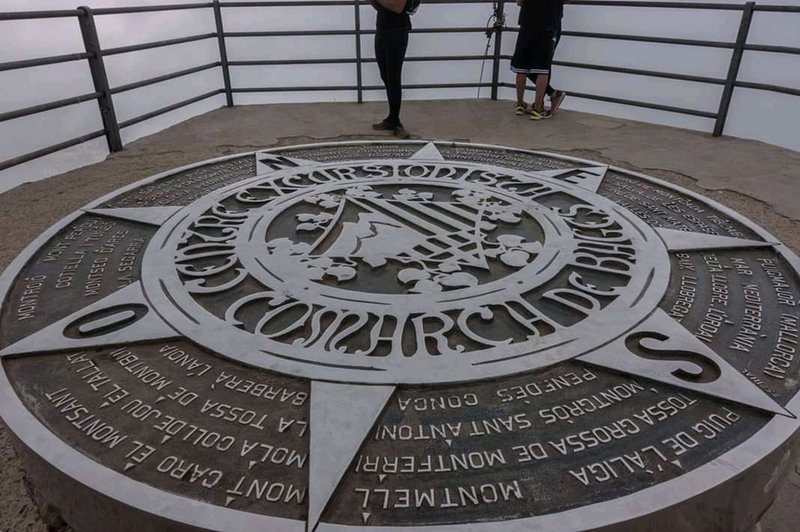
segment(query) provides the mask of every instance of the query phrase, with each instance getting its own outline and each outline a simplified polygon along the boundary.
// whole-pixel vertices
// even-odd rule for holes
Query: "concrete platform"
[[[800,154],[757,142],[728,138],[715,139],[707,134],[567,111],[547,122],[537,123],[513,115],[509,102],[465,101],[408,102],[404,109],[404,122],[415,138],[479,142],[553,152],[605,162],[665,179],[710,197],[754,220],[796,251],[800,251]],[[95,198],[135,181],[166,170],[210,158],[272,146],[336,140],[361,140],[387,137],[371,131],[370,124],[385,112],[384,104],[321,104],[249,106],[211,112],[129,145],[124,152],[109,157],[106,161],[0,194],[0,267],[4,268],[30,241],[59,219]],[[23,474],[10,448],[6,433],[0,433],[0,506],[0,530],[42,530],[46,529],[24,487]],[[778,501],[762,520],[760,530],[793,530],[800,513],[794,501],[800,494],[800,465],[795,461]]]

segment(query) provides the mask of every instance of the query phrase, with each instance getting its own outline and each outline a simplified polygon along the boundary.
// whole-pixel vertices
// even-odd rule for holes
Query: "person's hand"
[[[377,10],[379,8],[379,4],[378,4],[377,0],[370,0],[370,4],[373,5],[371,6]]]
[[[516,4],[520,7],[522,6],[523,2],[523,0],[516,0]]]

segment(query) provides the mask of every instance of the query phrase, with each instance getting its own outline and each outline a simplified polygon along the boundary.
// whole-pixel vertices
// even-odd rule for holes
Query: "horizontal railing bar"
[[[323,91],[354,91],[359,90],[357,86],[343,85],[345,86],[312,86],[298,87],[294,86],[284,87],[255,87],[233,88],[231,92],[238,93],[259,93],[282,92],[300,92]],[[483,83],[467,82],[469,83],[451,83],[429,84],[404,84],[403,90],[426,89],[439,89],[491,87],[493,85],[489,82]],[[385,90],[384,85],[363,86],[362,90]]]
[[[234,67],[255,66],[280,66],[326,64],[354,64],[359,61],[355,58],[321,58],[319,59],[296,59],[274,60],[255,60],[229,61],[228,65]],[[482,55],[471,55],[467,56],[428,56],[406,57],[405,62],[452,61],[482,60],[487,58]],[[361,63],[373,63],[377,61],[375,58],[361,58]]]
[[[725,85],[725,80],[721,78],[716,78],[658,71],[654,71],[615,66],[563,61],[553,61],[554,66],[611,72],[635,75],[684,81],[721,85]],[[510,60],[512,56],[504,55],[500,59]]]
[[[157,41],[146,43],[106,49],[102,51],[103,56],[107,56],[144,50],[180,44],[198,41],[217,37],[217,33],[207,33],[203,34],[195,35],[180,38]]]
[[[210,2],[200,3],[176,4],[122,7],[114,8],[100,8],[92,10],[94,15],[105,15],[128,14],[151,12],[170,11],[205,8],[210,8],[214,4]]]
[[[746,88],[773,92],[796,96],[800,96],[800,89],[785,87],[776,85],[739,81],[735,82],[736,87]]]
[[[209,98],[219,94],[224,94],[225,90],[223,89],[217,89],[200,95],[153,111],[128,120],[120,123],[119,125],[121,129],[137,124],[189,105]]]
[[[483,4],[490,4],[494,2],[491,0],[424,0],[425,4]],[[368,7],[369,3],[367,0],[361,0],[361,4]],[[503,0],[509,3],[514,0]]]
[[[225,32],[223,37],[228,38],[276,37],[288,37],[297,36],[302,37],[325,36],[352,36],[356,35],[355,29],[347,29],[345,30],[286,30],[264,31],[232,32]],[[482,33],[486,31],[486,27],[460,27],[456,28],[413,28],[410,33],[421,34],[458,33]],[[377,31],[373,29],[364,29],[359,32],[359,35],[374,35]]]
[[[224,38],[238,38],[261,37],[276,37],[299,36],[334,36],[341,35],[348,36],[355,35],[355,30],[310,30],[306,31],[302,30],[283,30],[279,31],[261,31],[239,32],[224,32]]]
[[[664,105],[619,98],[596,95],[574,92],[570,91],[568,95],[581,98],[632,106],[681,114],[700,117],[704,118],[715,119],[716,115],[715,113]]]
[[[603,65],[578,63],[561,61],[554,61],[553,65],[573,68],[586,69],[651,77],[683,81],[722,85],[726,84],[724,79],[664,72]]]
[[[743,48],[747,51],[767,52],[800,55],[800,48],[783,46],[768,45],[750,44],[746,44]],[[800,17],[797,22],[800,23]]]
[[[282,87],[250,87],[232,88],[232,93],[259,93],[282,92],[300,92],[323,91],[355,91],[359,88],[355,85],[351,86],[328,86]]]
[[[800,13],[800,6],[778,5],[762,5],[756,4],[754,7],[754,11],[761,12],[779,12]]]
[[[491,0],[424,0],[424,4],[490,4],[494,2]],[[361,4],[364,6],[369,6],[369,2],[366,0],[361,0]],[[503,0],[510,3],[514,0]]]
[[[452,61],[486,60],[491,62],[491,57],[487,57],[483,55],[466,55],[462,56],[425,56],[407,57],[404,61],[419,62]],[[375,62],[378,60],[373,57],[363,58],[361,62]]]
[[[74,146],[104,136],[105,133],[102,129],[89,134],[74,138],[70,140],[45,148],[16,157],[15,158],[0,162],[0,171],[31,161]]]
[[[52,110],[93,100],[98,98],[103,94],[100,92],[96,92],[59,100],[43,104],[40,104],[17,110],[4,113],[0,113],[0,122],[2,122]]]
[[[579,93],[570,91],[570,96],[639,107],[708,118],[716,118],[716,114],[709,112],[625,99]],[[358,90],[355,85],[339,85],[334,86],[280,87],[241,87],[232,89],[233,92],[243,93],[264,92],[291,92],[328,91],[341,91]],[[447,89],[491,87],[492,83],[436,83],[403,85],[403,89]],[[737,86],[748,88],[772,91],[795,95],[800,95],[800,90],[774,85],[767,85],[758,83],[738,82]],[[385,90],[384,85],[363,86],[363,90]],[[710,77],[707,83],[723,84],[725,80],[712,80]],[[513,83],[500,83],[502,87],[514,88]]]
[[[561,35],[572,37],[592,38],[610,40],[619,40],[637,42],[643,42],[661,44],[670,44],[690,46],[732,49],[734,48],[734,43],[715,41],[698,40],[677,38],[654,37],[637,35],[615,34],[587,32],[564,31]]]
[[[587,99],[632,106],[676,113],[713,119],[717,117],[714,113],[665,105],[613,97],[603,96],[570,91],[567,91],[570,96]],[[515,85],[511,83],[502,83],[501,86],[514,89]],[[526,90],[535,90],[530,85]]]
[[[443,28],[412,28],[411,33],[429,34],[444,33],[470,33],[474,32],[485,33],[488,29],[485,27],[465,27],[447,28],[441,27]],[[375,30],[363,31],[362,33],[367,34],[374,34]]]
[[[116,94],[144,87],[203,71],[213,68],[221,66],[221,61],[211,63],[159,76],[132,83],[110,89],[112,94]]]
[[[490,82],[479,83],[475,82],[467,82],[465,83],[451,83],[415,84],[403,85],[403,90],[410,89],[410,90],[417,89],[445,89],[468,88],[490,88],[493,84]],[[374,85],[372,86],[365,86],[363,90],[385,90],[384,85]]]
[[[40,19],[57,18],[76,17],[80,14],[78,10],[43,10],[41,11],[28,11],[6,12],[0,13],[0,21],[23,20]]]
[[[568,0],[566,4],[573,5],[608,7],[640,7],[651,8],[684,9],[717,10],[737,11],[741,11],[745,8],[743,4],[724,4],[693,2],[680,2],[638,1],[610,0]]]
[[[77,53],[31,59],[0,63],[0,71],[4,71],[41,66],[81,60],[87,59],[93,55],[85,52]]]
[[[354,58],[330,58],[326,59],[298,59],[276,60],[253,60],[229,61],[228,64],[231,67],[258,66],[276,66],[299,65],[348,64],[355,64],[358,60]]]

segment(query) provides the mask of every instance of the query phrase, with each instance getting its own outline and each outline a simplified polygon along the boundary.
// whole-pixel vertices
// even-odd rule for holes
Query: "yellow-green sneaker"
[[[544,109],[540,110],[532,109],[530,119],[533,120],[539,120],[548,119],[552,117],[552,113],[549,111]]]
[[[528,106],[528,105],[523,102],[521,103],[516,103],[515,106],[515,113],[517,116],[521,116],[525,114],[530,112]]]

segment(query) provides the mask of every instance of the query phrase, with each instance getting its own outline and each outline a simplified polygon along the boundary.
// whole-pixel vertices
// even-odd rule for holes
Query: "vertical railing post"
[[[722,135],[727,118],[734,90],[738,76],[754,12],[755,2],[750,1],[745,4],[743,10],[739,30],[732,54],[728,72],[719,107],[713,132],[714,137]]]
[[[86,6],[78,8],[79,14],[78,18],[85,49],[90,56],[88,61],[95,91],[100,93],[98,103],[109,151],[112,153],[121,151],[123,148],[119,126],[116,115],[102,53],[92,10]]]
[[[497,4],[497,11],[495,14],[496,17],[494,31],[495,29],[495,36],[492,79],[491,96],[491,100],[497,100],[498,98],[499,75],[502,40],[502,35],[504,23],[504,0],[499,0]]]
[[[230,72],[226,46],[221,8],[219,0],[213,0],[213,6],[221,66],[223,77],[227,106],[231,108],[234,104],[230,78]]]
[[[361,27],[360,4],[360,0],[354,0],[355,8],[355,20],[354,18],[355,29],[356,63],[357,85],[357,99],[358,103],[363,103],[363,85],[362,62]]]

